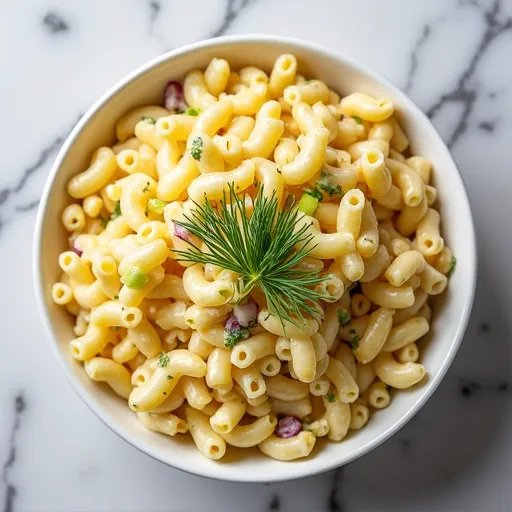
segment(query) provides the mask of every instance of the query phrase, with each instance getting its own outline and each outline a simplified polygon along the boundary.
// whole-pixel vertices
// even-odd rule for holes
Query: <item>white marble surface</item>
[[[512,320],[508,310],[512,305],[512,239],[509,221],[512,217],[512,175],[509,168],[512,131],[512,0],[351,1],[327,0],[55,0],[2,0],[0,14],[0,138],[3,148],[0,169],[0,266],[3,270],[1,296],[0,387],[0,512],[159,511],[185,512],[207,510],[214,512],[293,511],[477,511],[504,512],[512,510],[512,417],[511,358]],[[452,149],[468,187],[479,239],[480,275],[473,317],[458,357],[439,390],[413,422],[378,449],[343,469],[300,481],[271,485],[239,485],[200,479],[163,466],[134,449],[107,429],[86,407],[68,385],[45,339],[34,302],[30,273],[32,229],[42,186],[58,148],[77,119],[107,87],[147,60],[167,50],[214,35],[250,32],[274,33],[306,38],[346,52],[402,87],[428,113]]]

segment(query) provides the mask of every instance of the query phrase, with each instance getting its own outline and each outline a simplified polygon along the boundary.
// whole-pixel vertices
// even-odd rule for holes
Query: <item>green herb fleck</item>
[[[106,228],[110,220],[111,219],[104,218],[104,217],[100,215],[99,217],[101,225],[104,229]]]
[[[351,318],[345,309],[341,309],[337,311],[338,319],[341,327],[345,327],[346,326],[351,322]]]
[[[124,305],[123,307],[122,305],[121,311],[124,311],[125,309]]]
[[[329,196],[340,195],[343,193],[341,185],[333,185],[330,179],[331,175],[325,170],[323,170],[320,179],[316,182],[315,187],[327,193]]]
[[[117,201],[114,211],[111,215],[110,218],[110,220],[114,220],[120,216],[122,215],[121,207],[120,205],[120,201]]]
[[[143,121],[146,121],[147,123],[155,125],[154,124],[156,123],[156,119],[150,116],[144,116],[140,119]]]
[[[335,398],[336,399],[334,394],[333,393],[329,393],[328,392],[327,397],[328,402],[333,403],[335,402]]]
[[[145,193],[149,190],[150,184],[150,182],[148,181],[145,186],[143,190],[141,191],[144,193]]]
[[[114,298],[114,300],[119,300],[119,295],[115,295]]]
[[[167,375],[167,379],[170,380],[174,379],[173,378],[173,376],[171,375]]]
[[[165,367],[169,364],[170,360],[168,355],[164,353],[160,353],[158,357],[158,363],[157,363],[159,367]]]
[[[450,277],[454,271],[455,270],[457,261],[455,257],[453,256],[452,255],[450,262],[449,269],[447,273],[447,277]]]
[[[188,109],[184,111],[184,113],[185,115],[194,116],[194,117],[199,115],[201,109],[189,108]]]
[[[190,325],[194,325],[194,323],[195,323],[193,319],[187,319],[186,322]]]
[[[357,349],[359,345],[359,342],[361,338],[360,336],[356,334],[356,336],[355,334],[350,342],[352,349]]]
[[[357,124],[362,124],[363,122],[363,121],[360,117],[356,116],[352,116],[352,117]]]
[[[198,136],[193,139],[190,152],[191,152],[191,155],[195,160],[199,161],[201,158],[203,147],[203,142],[202,137]]]
[[[311,190],[304,190],[304,192],[303,193],[311,196],[315,198],[319,201],[321,201],[323,198],[323,194],[316,188],[315,188]]]
[[[133,409],[134,408],[138,408],[138,405],[136,404],[132,404]]]
[[[250,334],[249,329],[244,327],[240,327],[240,329],[234,330],[225,330],[224,339],[224,344],[228,349],[232,349],[238,343],[248,338]]]

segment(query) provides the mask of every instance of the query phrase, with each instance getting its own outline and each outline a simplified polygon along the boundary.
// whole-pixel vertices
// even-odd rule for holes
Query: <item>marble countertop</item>
[[[3,0],[0,21],[0,136],[4,148],[0,165],[0,265],[4,270],[0,312],[3,328],[0,345],[0,512],[163,511],[182,512],[331,511],[512,511],[512,389],[511,385],[512,293],[512,238],[508,222],[512,217],[510,151],[512,132],[512,0],[353,1],[259,0]],[[438,391],[411,423],[378,449],[344,468],[300,481],[268,485],[229,484],[190,476],[152,460],[116,436],[93,415],[70,388],[46,340],[36,308],[31,277],[32,230],[42,187],[56,153],[73,125],[99,95],[134,68],[165,51],[207,37],[251,32],[272,33],[306,38],[351,55],[403,88],[431,118],[452,150],[466,182],[476,222],[480,260],[479,279],[473,315],[459,355]]]

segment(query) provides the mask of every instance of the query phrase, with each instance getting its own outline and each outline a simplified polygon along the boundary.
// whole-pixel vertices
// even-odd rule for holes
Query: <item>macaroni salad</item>
[[[234,72],[226,60],[215,57],[205,70],[190,71],[182,83],[171,81],[165,89],[163,105],[138,106],[117,121],[115,146],[98,148],[88,168],[71,179],[66,190],[75,201],[62,212],[62,221],[69,234],[70,249],[58,257],[62,275],[51,291],[54,302],[66,308],[76,321],[70,351],[92,380],[104,383],[122,398],[146,428],[170,436],[189,433],[204,457],[221,459],[229,446],[258,448],[266,455],[286,462],[309,455],[321,435],[337,443],[364,427],[376,410],[390,406],[394,392],[418,384],[426,374],[417,342],[430,330],[431,312],[429,297],[443,292],[456,261],[441,235],[436,189],[431,183],[431,162],[410,152],[409,141],[396,118],[392,101],[356,92],[342,98],[324,82],[298,75],[296,58],[289,54],[278,57],[270,74],[252,65]]]

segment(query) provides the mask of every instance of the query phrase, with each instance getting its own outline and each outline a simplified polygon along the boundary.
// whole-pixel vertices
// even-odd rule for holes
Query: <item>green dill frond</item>
[[[176,223],[195,235],[208,247],[209,251],[204,252],[190,241],[188,250],[174,250],[181,261],[199,263],[203,265],[209,263],[237,273],[240,277],[237,286],[237,299],[242,300],[257,285],[265,295],[270,313],[276,315],[284,325],[285,320],[299,327],[305,326],[307,315],[320,321],[322,308],[318,305],[320,300],[330,301],[333,297],[316,289],[317,285],[329,277],[316,272],[304,271],[296,268],[301,261],[308,256],[313,248],[313,236],[308,233],[308,224],[296,229],[300,216],[292,201],[287,201],[283,210],[279,211],[277,199],[274,192],[271,197],[266,197],[262,186],[253,202],[253,211],[250,216],[246,210],[245,195],[238,197],[232,184],[230,190],[215,208],[206,197],[204,205],[195,203],[195,208],[185,217],[185,221]]]

